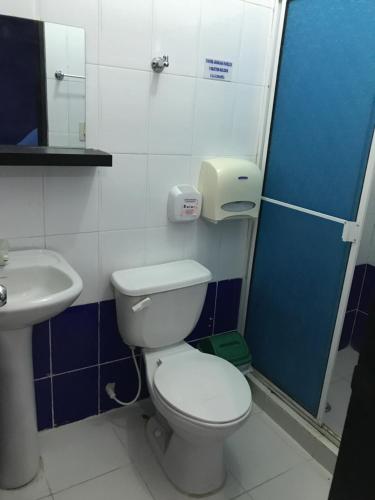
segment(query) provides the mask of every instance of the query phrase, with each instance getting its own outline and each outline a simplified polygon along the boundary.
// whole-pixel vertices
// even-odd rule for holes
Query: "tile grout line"
[[[107,471],[100,474],[89,479],[75,483],[65,488],[57,490],[52,492],[52,495],[61,494],[59,493],[65,492],[76,487],[90,482],[94,480],[102,477],[112,473],[123,468],[129,464],[124,464],[120,466],[119,466]]]

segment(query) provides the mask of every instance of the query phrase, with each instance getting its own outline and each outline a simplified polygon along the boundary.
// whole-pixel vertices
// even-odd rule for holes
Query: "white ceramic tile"
[[[0,173],[0,233],[2,238],[12,238],[42,235],[44,231],[43,226],[43,170],[39,167],[2,167]]]
[[[192,142],[194,105],[195,83],[195,79],[188,77],[153,74],[151,82],[150,103],[150,130],[149,149],[150,153],[159,154],[191,154]]]
[[[134,228],[140,228],[145,226],[146,216],[147,160],[147,155],[113,155],[113,168],[102,168],[100,177],[101,191],[100,228],[106,230]]]
[[[177,224],[169,223],[168,225],[154,228],[150,228],[146,230],[146,264],[150,265],[184,259],[185,257],[185,224]]]
[[[149,85],[150,77],[149,72],[106,67],[100,67],[99,73],[100,95],[100,118],[99,135],[102,148],[114,153],[147,153]]]
[[[37,0],[0,0],[0,11],[2,15],[7,15],[28,18],[38,18]]]
[[[94,63],[98,63],[98,0],[67,0],[63,2],[56,0],[39,0],[40,17],[44,21],[46,21],[73,26],[81,27],[85,29],[86,39],[86,58],[87,62]]]
[[[82,278],[83,284],[83,289],[81,294],[75,302],[74,305],[89,303],[98,301],[98,233],[83,233],[79,234],[70,234],[55,236],[46,236],[46,248],[57,251],[62,254]]]
[[[193,147],[193,151],[194,155],[213,155],[218,156],[232,153],[232,128],[236,85],[228,82],[219,82],[201,79],[197,81],[197,94],[196,96]]]
[[[324,414],[324,423],[338,434],[341,435],[343,431],[344,426],[351,395],[351,385],[349,381],[344,379],[340,379],[330,384],[327,400],[331,408],[330,411]]]
[[[206,221],[201,217],[194,225],[194,233],[189,243],[186,243],[186,247],[190,243],[191,249],[191,254],[189,257],[193,258],[205,266],[211,271],[214,281],[218,280],[219,274],[220,243],[221,237],[221,231],[220,224],[214,224]]]
[[[269,425],[262,413],[258,413],[251,416],[241,429],[228,439],[226,448],[227,454],[227,461],[229,469],[246,490],[250,489],[286,471],[305,460],[305,459],[297,449],[295,450],[284,441],[278,434],[273,427]]]
[[[45,248],[45,242],[44,237],[30,237],[28,238],[11,238],[8,240],[10,249],[12,250],[35,249]]]
[[[311,455],[296,441],[292,438],[290,434],[289,434],[265,412],[262,412],[262,418],[265,423],[275,431],[278,435],[286,444],[303,458],[306,460],[311,460]]]
[[[196,73],[197,59],[197,55],[199,40],[200,0],[189,0],[189,2],[172,0],[154,0],[153,33],[152,55],[157,56],[168,54],[170,61],[170,67],[165,69],[163,73],[170,73],[194,76]]]
[[[234,109],[233,128],[233,136],[231,148],[231,152],[237,156],[242,155],[256,155],[258,151],[258,143],[260,139],[261,112],[264,94],[264,88],[259,86],[253,86],[238,84],[236,87],[236,93]]]
[[[57,492],[79,483],[83,482],[127,464],[131,462],[124,448],[114,432],[111,425],[100,419],[92,419],[68,425],[55,430],[40,434],[41,451],[45,469],[45,474],[52,491]]]
[[[96,168],[78,167],[53,167],[53,169],[46,169],[45,178],[45,214],[46,234],[53,234],[74,233],[94,231],[98,230],[98,177]]]
[[[237,0],[205,0],[202,2],[201,25],[201,29],[198,66],[198,75],[202,76],[204,69],[204,62],[206,58],[214,58],[229,61],[233,63],[233,71],[235,72],[237,67],[239,52],[242,23],[244,7],[244,3]]]
[[[145,264],[145,231],[142,229],[133,229],[120,231],[107,231],[100,234],[100,300],[113,298],[113,291],[110,282],[111,273],[117,270],[141,266]]]
[[[190,159],[190,174],[191,178],[190,181],[193,185],[197,187],[198,185],[199,178],[201,166],[202,162],[206,159],[208,159],[211,157],[193,156]]]
[[[239,82],[254,84],[266,84],[266,69],[268,66],[268,60],[272,21],[273,11],[250,3],[245,3],[243,28],[237,78]]]
[[[152,0],[141,0],[124,2],[123,0],[100,0],[101,4],[101,23],[99,53],[100,63],[106,65],[142,69],[150,69],[151,57],[152,10]]]
[[[330,487],[331,477],[329,473],[314,461],[310,461],[299,465],[293,468],[289,471],[251,491],[251,495],[254,500],[268,500],[272,499],[283,500],[316,500],[327,500]]]
[[[23,487],[15,490],[0,490],[0,500],[38,500],[42,498],[47,499],[53,498],[49,496],[50,492],[43,470],[41,469],[38,474],[36,478],[30,483]]]
[[[87,64],[86,67],[86,147],[91,148],[98,149],[99,145],[98,128],[99,112],[98,69],[98,65]]]
[[[169,156],[165,155],[155,156],[149,156],[149,196],[148,203],[147,226],[151,227],[155,226],[159,226],[167,224],[167,203],[169,190],[176,184],[187,184],[190,180],[190,166],[188,157],[180,156]]]
[[[103,500],[105,497],[109,500],[123,500],[126,498],[133,500],[153,500],[145,484],[132,464],[130,464],[125,467],[116,470],[92,480],[76,486],[53,496],[55,500]]]
[[[221,237],[219,263],[219,274],[218,279],[221,280],[233,278],[243,278],[246,273],[247,260],[248,252],[247,235],[249,223],[246,219],[245,221],[237,220],[235,221],[226,221],[221,223]]]

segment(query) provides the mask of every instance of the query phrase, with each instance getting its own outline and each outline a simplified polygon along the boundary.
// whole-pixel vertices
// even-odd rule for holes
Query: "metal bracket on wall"
[[[360,228],[360,224],[356,222],[350,221],[345,221],[343,226],[342,239],[344,242],[348,242],[355,243],[357,242],[359,238]]]

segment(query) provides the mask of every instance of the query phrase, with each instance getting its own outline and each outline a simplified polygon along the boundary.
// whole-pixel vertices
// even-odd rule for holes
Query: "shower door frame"
[[[290,406],[312,423],[323,429],[329,429],[328,436],[337,438],[334,432],[326,426],[323,421],[330,383],[331,381],[338,349],[353,277],[358,255],[366,215],[370,199],[371,188],[375,175],[375,131],[373,131],[372,141],[365,174],[357,215],[355,221],[349,221],[285,203],[279,202],[275,203],[319,217],[332,220],[343,225],[343,236],[346,229],[353,231],[351,245],[333,334],[321,395],[318,413],[316,417],[311,414],[260,373],[258,378],[276,393]],[[270,79],[270,88],[264,104],[264,114],[265,118],[262,137],[259,146],[258,154],[260,166],[264,180],[275,99],[278,77],[279,63],[281,55],[288,0],[279,0],[278,7],[278,21],[275,27],[273,57],[271,58]],[[246,276],[244,280],[242,297],[240,309],[239,330],[244,335],[246,322],[247,306],[249,298],[251,277],[255,251],[258,220],[254,220],[248,233],[248,246],[249,250]],[[270,198],[262,197],[262,199],[273,202]],[[257,371],[253,372],[257,377]]]

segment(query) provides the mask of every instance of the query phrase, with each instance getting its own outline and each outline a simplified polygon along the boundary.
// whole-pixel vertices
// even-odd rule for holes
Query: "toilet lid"
[[[167,404],[182,413],[195,419],[211,423],[225,423],[237,420],[249,411],[251,403],[251,393],[250,388],[245,378],[238,369],[228,362],[216,356],[198,352],[193,354],[172,356],[163,359],[154,376],[154,387]]]

